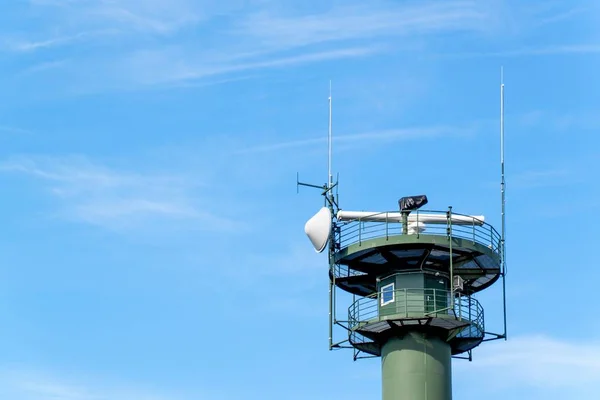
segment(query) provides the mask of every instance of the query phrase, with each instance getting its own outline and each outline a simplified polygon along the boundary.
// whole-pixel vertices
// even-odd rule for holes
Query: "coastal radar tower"
[[[328,183],[322,186],[303,183],[297,180],[297,185],[321,189],[326,203],[305,225],[305,232],[318,253],[327,250],[329,262],[329,349],[353,349],[354,359],[382,357],[382,400],[452,400],[451,360],[456,357],[472,361],[472,351],[484,341],[506,339],[505,250],[504,111],[504,85],[502,81],[500,89],[501,206],[502,228],[500,232],[486,222],[484,217],[456,213],[451,206],[442,211],[426,211],[421,208],[429,202],[425,195],[401,197],[394,211],[350,211],[339,208],[338,184],[331,179],[331,92],[329,98],[329,166]],[[492,333],[485,328],[483,307],[475,295],[498,282],[502,282],[503,333]],[[347,313],[340,318],[336,314],[336,294],[340,289],[352,297]],[[339,330],[344,331],[343,340],[334,340],[334,333]]]

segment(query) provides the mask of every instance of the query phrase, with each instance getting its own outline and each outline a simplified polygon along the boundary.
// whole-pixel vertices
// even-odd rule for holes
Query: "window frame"
[[[380,306],[384,306],[395,302],[395,282],[391,282],[391,283],[385,285],[380,288]],[[387,301],[384,301],[384,292],[385,290],[391,287],[392,288],[391,293],[391,299]]]

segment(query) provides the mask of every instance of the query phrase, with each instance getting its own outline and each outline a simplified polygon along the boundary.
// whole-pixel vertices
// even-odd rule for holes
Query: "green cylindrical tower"
[[[395,337],[388,340],[382,347],[382,399],[387,400],[438,399],[448,400],[452,399],[451,380],[451,350],[449,345],[437,337],[428,338],[423,333],[411,332],[401,338]]]

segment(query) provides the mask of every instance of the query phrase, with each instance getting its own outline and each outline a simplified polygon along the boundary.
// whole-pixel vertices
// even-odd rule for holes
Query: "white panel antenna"
[[[317,253],[321,253],[325,248],[329,240],[332,224],[332,215],[330,210],[328,207],[324,207],[305,223],[305,232],[311,242]]]

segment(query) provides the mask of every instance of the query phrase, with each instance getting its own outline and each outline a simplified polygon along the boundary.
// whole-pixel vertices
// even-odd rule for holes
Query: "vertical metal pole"
[[[339,207],[339,174],[338,172],[336,179],[336,196],[335,194],[336,202],[337,206]]]
[[[500,135],[501,167],[501,215],[502,219],[501,226],[502,235],[501,244],[502,242],[501,251],[502,273],[503,296],[504,324],[504,337],[507,341],[507,326],[506,303],[506,287],[505,283],[506,269],[506,262],[505,239],[506,234],[505,227],[505,177],[504,154],[504,94],[503,71],[503,67],[501,67],[500,108]]]
[[[336,278],[335,273],[333,275],[333,281],[332,285],[333,291],[332,297],[333,301],[332,312],[333,310],[332,321],[332,325],[336,323],[337,321],[336,314],[337,316],[336,309],[336,282],[335,284]],[[335,265],[333,262],[331,264]],[[334,272],[335,272],[335,268],[334,267]],[[332,257],[333,259],[333,254]]]
[[[333,342],[332,334],[333,328],[333,316],[332,312],[333,304],[333,281],[335,274],[335,272],[330,260],[330,269],[332,277],[331,278],[329,284],[329,350],[332,350]]]
[[[472,315],[471,306],[472,308],[471,300],[471,296],[470,294],[468,298],[469,300],[468,304],[469,310],[469,321],[472,322],[472,317],[471,313]]]
[[[332,267],[332,277],[331,281],[332,293],[332,322],[331,324],[332,328],[337,319],[336,318],[336,281],[335,258],[335,254],[336,244],[333,234],[329,241],[330,251],[329,255],[330,259],[330,264]],[[333,207],[334,206],[330,205],[331,210],[333,216]],[[333,194],[330,195],[333,197]]]
[[[506,237],[505,228],[505,177],[504,154],[504,92],[503,73],[503,69],[501,69],[501,83],[500,116],[500,135],[501,167],[501,232],[502,240],[501,238],[502,246],[501,250],[502,260],[502,272],[505,273],[505,235]]]
[[[386,219],[385,223],[386,227],[386,242],[389,238],[389,233],[388,229],[389,225],[388,220],[388,212],[386,212]]]
[[[359,245],[363,244],[362,243],[362,222],[359,218],[358,222],[359,228]]]
[[[332,229],[330,233],[328,248],[328,254],[330,270],[331,275],[329,285],[329,349],[332,350],[333,344],[333,327],[335,307],[335,279],[336,273],[334,259],[334,255],[336,244],[335,230],[337,227],[337,225],[332,223]],[[332,203],[330,201],[329,207],[333,216],[333,211],[334,211]],[[328,194],[333,197],[333,194]]]
[[[331,166],[332,162],[332,104],[331,83],[330,79],[329,96],[329,118],[328,141],[328,189],[332,189],[331,188],[333,184],[332,179],[332,170]]]
[[[381,315],[382,311],[381,306],[382,302],[381,293],[381,288],[377,289],[376,304],[377,315],[378,321],[381,321]]]
[[[447,214],[447,232],[449,240],[449,244],[450,262],[449,266],[450,268],[450,280],[451,294],[453,305],[454,307],[454,292],[453,269],[453,259],[452,236],[452,206],[449,207]]]

